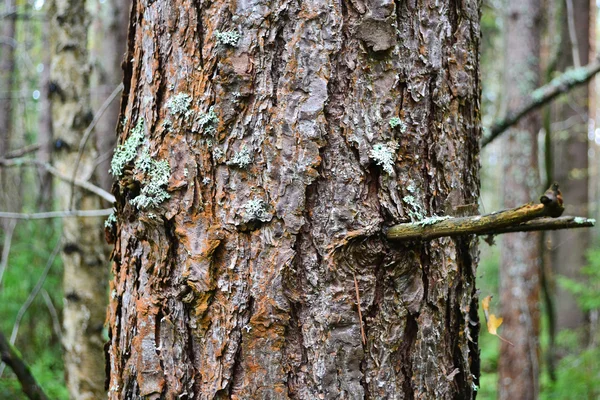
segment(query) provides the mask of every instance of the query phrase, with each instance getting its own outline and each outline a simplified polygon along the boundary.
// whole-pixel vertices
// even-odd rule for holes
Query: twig
[[[392,227],[387,232],[387,238],[391,240],[429,240],[446,236],[458,236],[470,234],[490,234],[503,233],[502,231],[511,228],[540,217],[551,217],[556,218],[560,216],[564,209],[560,192],[556,183],[540,198],[540,204],[531,203],[515,208],[484,215],[461,217],[430,217],[418,222],[400,224]]]
[[[600,60],[596,59],[585,66],[568,70],[547,84],[533,91],[528,99],[523,106],[518,109],[509,111],[501,120],[493,124],[489,129],[489,134],[482,139],[481,146],[483,147],[489,144],[528,113],[548,103],[559,95],[567,92],[576,86],[581,85],[589,81],[596,73],[600,72]]]
[[[10,159],[14,158],[21,157],[26,154],[37,151],[41,146],[39,146],[41,145],[36,143],[20,148],[21,149],[16,149],[6,153],[5,156],[6,159]]]
[[[59,318],[58,313],[47,291],[42,287],[41,292],[46,305],[52,318],[52,322],[55,333],[62,343],[62,331]]]
[[[114,211],[112,207],[107,209],[89,210],[80,210],[58,211],[26,214],[26,213],[0,212],[0,218],[9,218],[29,220],[55,218],[78,217],[93,217],[108,216]]]
[[[47,397],[31,373],[30,369],[19,355],[19,351],[7,341],[4,335],[0,332],[0,352],[1,360],[12,369],[20,383],[24,393],[30,400],[47,400]]]
[[[111,204],[115,202],[115,198],[112,194],[97,186],[87,181],[72,178],[64,174],[50,164],[31,159],[22,159],[19,158],[15,159],[0,159],[0,166],[4,166],[9,167],[25,165],[33,165],[41,167],[59,179],[63,180],[97,195],[102,198],[111,203]]]
[[[122,91],[124,87],[123,83],[120,83],[103,103],[84,133],[81,140],[80,140],[78,152],[71,179],[71,184],[72,182],[69,204],[70,209],[73,205],[74,194],[73,187],[75,182],[83,152],[91,134],[98,122],[110,105],[121,91]],[[115,201],[113,196],[113,200],[108,200],[111,204]]]
[[[6,225],[4,241],[3,245],[2,254],[0,261],[0,287],[2,287],[2,282],[4,273],[7,267],[9,254],[11,247],[12,239],[16,225],[17,220],[10,220]]]
[[[364,331],[362,315],[361,308],[361,304],[358,283],[355,275],[353,271],[354,284],[356,293],[356,298],[358,311],[359,319],[361,334],[363,345],[366,345],[366,336]]]
[[[501,234],[515,232],[545,231],[550,230],[572,229],[577,228],[591,227],[595,226],[595,219],[572,216],[564,216],[556,218],[539,218],[514,226],[501,229],[497,229],[492,232],[487,233],[485,232],[480,233],[477,235]]]

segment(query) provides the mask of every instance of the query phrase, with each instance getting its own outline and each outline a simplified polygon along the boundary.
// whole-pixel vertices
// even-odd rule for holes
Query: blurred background
[[[129,5],[127,0],[86,0],[87,15],[76,16],[82,30],[72,33],[80,50],[78,60],[62,60],[49,44],[58,33],[48,21],[62,10],[50,1],[0,0],[0,333],[17,348],[50,399],[67,399],[72,386],[85,386],[93,398],[101,398],[104,379],[102,343],[107,340],[102,310],[106,307],[110,247],[98,240],[92,249],[99,262],[93,280],[103,297],[76,286],[77,277],[69,274],[68,266],[77,261],[79,238],[101,234],[111,207],[109,165],[115,143],[122,79],[121,60],[125,50]],[[478,284],[480,299],[492,295],[489,312],[505,319],[497,337],[482,329],[480,338],[481,364],[480,399],[506,398],[512,390],[532,394],[522,398],[561,399],[600,399],[600,232],[598,228],[523,234],[481,239]],[[520,122],[481,148],[481,214],[535,200],[554,180],[560,183],[568,215],[599,218],[600,127],[597,79],[571,89],[522,118]],[[483,33],[480,59],[484,136],[488,137],[509,111],[537,98],[535,88],[558,82],[567,74],[574,79],[597,59],[598,27],[596,16],[600,3],[577,0],[484,0],[482,6],[481,26]],[[26,399],[11,368],[0,367],[0,399]],[[50,70],[59,70],[70,61],[79,64],[81,71],[72,81],[74,88],[53,78]],[[85,377],[65,379],[65,371],[77,365],[79,354],[100,360],[94,365],[86,366]],[[75,92],[78,100],[68,106],[77,108],[77,121],[65,121],[66,107],[51,107],[52,98],[68,99]],[[84,220],[70,217],[84,207],[95,216],[76,228],[63,225]],[[74,186],[83,188],[95,201],[73,194]],[[64,134],[70,125],[80,127],[79,136]],[[58,255],[62,245],[67,255]],[[57,181],[66,189],[56,190]],[[72,169],[77,164],[77,180]],[[483,309],[479,317],[485,325]]]

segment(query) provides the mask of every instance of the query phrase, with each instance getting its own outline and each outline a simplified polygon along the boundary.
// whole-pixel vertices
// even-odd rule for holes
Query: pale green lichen
[[[214,111],[214,107],[211,106],[208,112],[200,115],[198,122],[202,128],[204,134],[214,134],[217,125],[219,121],[218,116]]]
[[[157,161],[150,156],[147,148],[145,148],[135,164],[135,168],[139,171],[145,173],[145,178],[142,183],[140,194],[129,202],[140,210],[156,207],[164,201],[171,197],[164,188],[168,183],[171,172],[170,166],[166,160]]]
[[[105,228],[110,228],[114,226],[117,222],[115,211],[113,209],[113,211],[108,217],[105,221],[104,224]]]
[[[246,216],[249,221],[254,220],[258,220],[264,222],[270,221],[270,216],[267,210],[266,203],[261,199],[254,199],[247,202],[244,206]]]
[[[415,222],[423,220],[425,217],[425,211],[423,208],[416,200],[412,195],[408,195],[403,197],[403,201],[410,206],[407,211],[412,221]]]
[[[399,127],[401,132],[403,133],[406,131],[407,127],[405,123],[398,117],[394,117],[389,120],[389,124],[392,129]]]
[[[192,96],[186,93],[178,93],[170,98],[167,102],[167,107],[172,115],[183,115],[188,118],[192,112],[190,108],[192,100]]]
[[[252,162],[252,157],[250,152],[244,144],[241,150],[234,155],[227,163],[227,165],[232,165],[236,166],[241,169],[247,168]]]
[[[225,154],[224,154],[223,150],[219,147],[215,147],[213,150],[213,157],[216,162],[221,162],[223,159]]]
[[[232,47],[236,47],[241,36],[237,31],[233,30],[225,32],[215,31],[214,35],[217,40],[218,43],[223,45],[227,45]]]
[[[144,140],[144,120],[142,117],[131,131],[131,132],[127,140],[116,148],[112,159],[110,172],[113,176],[118,177],[122,175],[124,166],[136,157],[138,149],[142,144]]]
[[[381,166],[385,172],[391,175],[394,171],[394,165],[396,157],[395,152],[397,146],[394,144],[375,144],[369,153],[369,157],[375,161],[377,165]]]
[[[423,226],[428,226],[433,225],[439,222],[445,220],[453,218],[450,216],[430,216],[432,217],[427,217],[416,222],[420,225]]]

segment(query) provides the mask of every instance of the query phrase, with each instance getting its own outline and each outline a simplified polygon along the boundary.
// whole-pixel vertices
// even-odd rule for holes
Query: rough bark
[[[503,337],[514,345],[502,341],[498,368],[499,378],[499,399],[517,399],[529,400],[537,398],[539,387],[538,381],[539,367],[538,342],[539,330],[539,233],[514,233],[503,236],[500,275],[500,291],[503,319]],[[529,93],[539,85],[540,19],[540,0],[509,0],[507,7],[506,23],[505,90],[509,109],[517,109],[526,100]],[[504,164],[503,195],[505,207],[514,207],[537,197],[539,181],[537,137],[541,124],[539,113],[532,113],[521,119],[506,135],[503,150]]]
[[[424,244],[395,244],[385,240],[381,227],[446,213],[458,206],[478,202],[479,97],[479,2],[328,1],[252,3],[252,2],[134,1],[130,26],[121,117],[127,121],[119,136],[125,147],[141,131],[145,140],[136,156],[112,168],[121,179],[115,189],[118,212],[109,316],[109,398],[282,399],[352,399],[473,398],[479,375],[477,297],[475,289],[476,241],[471,237],[438,239]],[[149,160],[169,163],[168,192],[171,198],[153,208],[134,207],[147,192]],[[385,162],[373,147],[384,144],[392,161]],[[354,275],[359,286],[361,321],[358,313]],[[398,116],[402,123],[391,129],[389,121]],[[241,160],[244,145],[252,160]],[[222,34],[239,31],[240,39]],[[366,334],[366,345],[361,340],[361,325]]]
[[[90,54],[93,66],[91,84],[93,94],[91,98],[92,107],[95,113],[118,85],[123,81],[123,71],[121,66],[126,48],[127,40],[128,17],[131,6],[131,1],[125,0],[108,0],[102,3],[93,3],[94,10],[91,33],[91,45]],[[95,127],[95,136],[96,146],[98,150],[99,162],[96,172],[100,186],[109,191],[114,180],[109,173],[110,162],[116,142],[116,128],[120,109],[118,98],[112,102]]]
[[[66,380],[71,398],[82,399],[99,399],[106,396],[103,387],[103,373],[104,367],[102,330],[105,317],[107,266],[103,243],[101,218],[68,218],[63,221],[63,233],[66,243],[62,251],[64,271],[63,283],[65,298],[63,313],[63,342],[65,349],[65,364]],[[54,0],[50,6],[52,59],[51,79],[55,89],[52,95],[54,117],[53,121],[56,143],[60,144],[54,154],[56,168],[64,175],[72,176],[80,140],[92,116],[89,105],[89,72],[86,47],[88,26],[84,0]],[[76,187],[73,193],[71,183],[60,181],[55,186],[62,211],[71,207],[78,210],[100,209],[100,198]],[[77,179],[88,180],[93,174],[95,153],[92,146],[88,146],[79,165]]]
[[[589,120],[588,103],[588,89],[586,85],[568,93],[552,107],[552,125],[553,179],[564,182],[563,189],[571,200],[566,212],[584,216],[588,216],[588,124]],[[554,274],[577,280],[586,279],[578,272],[586,263],[585,255],[589,242],[589,233],[585,230],[556,232],[551,235],[551,263]],[[555,294],[556,330],[585,328],[586,317],[572,294],[557,285]],[[569,0],[573,6],[573,23],[580,64],[588,63],[590,26],[589,22],[590,2],[586,0]],[[569,14],[565,9],[562,15],[561,49],[556,69],[562,71],[574,65],[573,54],[573,44],[568,29],[567,19]]]

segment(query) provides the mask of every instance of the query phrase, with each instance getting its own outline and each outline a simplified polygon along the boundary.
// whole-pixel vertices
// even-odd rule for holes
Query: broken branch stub
[[[544,217],[556,218],[561,216],[564,210],[562,195],[556,182],[541,196],[539,204],[529,203],[518,207],[489,214],[463,217],[449,217],[429,218],[422,221],[400,224],[393,226],[387,230],[387,238],[396,241],[419,240],[430,240],[446,236],[452,237],[471,234],[482,235],[491,235],[513,231],[519,231],[518,227],[530,221]],[[535,230],[544,230],[537,224]],[[569,227],[564,224],[564,228]]]

